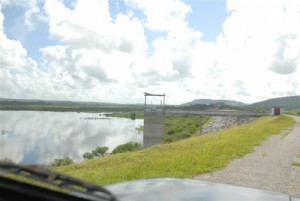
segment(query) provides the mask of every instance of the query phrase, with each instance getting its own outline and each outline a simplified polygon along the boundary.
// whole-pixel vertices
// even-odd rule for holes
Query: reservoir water
[[[143,133],[135,129],[143,125],[143,119],[133,120],[125,118],[109,118],[97,113],[56,112],[32,111],[0,111],[0,160],[9,159],[16,163],[23,164],[49,164],[55,159],[67,157],[73,158],[74,162],[79,162],[83,160],[82,156],[85,152],[89,152],[98,146],[108,146],[110,152],[118,145],[132,141],[142,143],[143,139]]]

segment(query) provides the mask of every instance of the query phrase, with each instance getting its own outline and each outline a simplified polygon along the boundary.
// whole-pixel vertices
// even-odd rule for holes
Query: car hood
[[[300,201],[300,198],[290,196],[286,194],[261,190],[256,189],[216,183],[199,180],[172,178],[155,178],[149,179],[131,181],[112,185],[105,187],[109,190],[122,201],[149,200],[168,200],[177,201],[181,200],[188,201],[200,200],[211,201],[227,201],[225,200],[235,201]]]

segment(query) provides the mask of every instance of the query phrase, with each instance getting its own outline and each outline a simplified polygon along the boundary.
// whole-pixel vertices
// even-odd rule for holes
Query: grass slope
[[[164,129],[164,142],[172,142],[188,138],[192,136],[198,135],[200,134],[200,130],[199,128],[201,127],[209,121],[209,117],[205,116],[191,116],[171,115],[170,114],[165,116]],[[136,111],[137,112],[120,112],[107,115],[108,116],[118,117],[125,118],[129,118],[132,116],[134,116],[139,119],[144,118],[144,112],[140,112]],[[143,127],[137,129],[142,130],[143,130]]]
[[[292,165],[299,167],[300,167],[300,162],[296,162],[292,163]]]
[[[255,146],[259,144],[272,134],[276,134],[293,125],[294,121],[291,117],[284,116],[264,117],[246,125],[239,126],[221,131],[213,134],[205,135],[198,137],[194,137],[173,143],[160,145],[134,152],[127,153],[115,154],[74,165],[59,167],[53,170],[65,173],[99,185],[104,185],[142,178],[161,177],[174,177],[189,178],[201,173],[210,172],[225,167],[228,162],[232,160],[243,156],[253,151]]]

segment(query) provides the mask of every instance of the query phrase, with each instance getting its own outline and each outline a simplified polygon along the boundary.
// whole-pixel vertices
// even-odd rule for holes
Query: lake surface
[[[48,164],[58,158],[68,157],[72,158],[75,162],[79,162],[83,160],[82,153],[89,152],[98,146],[108,146],[110,152],[118,145],[133,141],[143,143],[143,133],[135,129],[143,125],[143,120],[134,120],[123,118],[107,118],[102,115],[104,114],[94,113],[58,112],[28,111],[0,111],[0,160],[7,158],[17,163],[24,164]]]

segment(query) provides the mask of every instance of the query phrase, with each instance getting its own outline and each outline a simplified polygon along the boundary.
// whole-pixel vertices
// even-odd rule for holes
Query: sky
[[[202,98],[209,99],[225,99],[251,103],[277,97],[299,95],[300,91],[300,0],[143,0],[0,0],[0,98],[83,101],[123,103],[144,103],[144,92],[159,94],[166,93],[166,104],[179,104]]]

